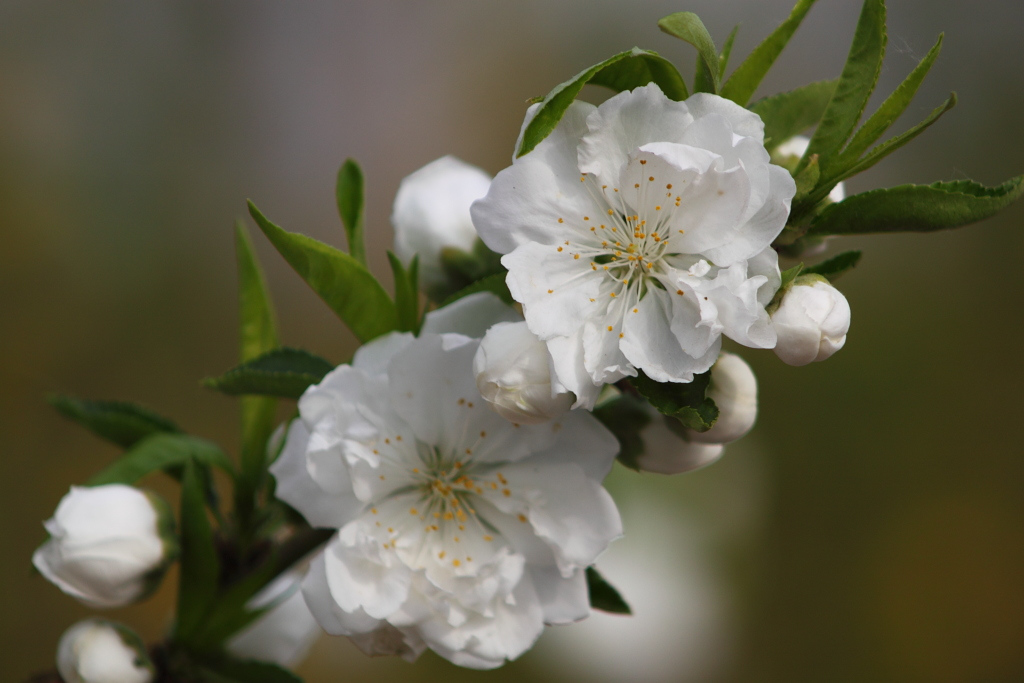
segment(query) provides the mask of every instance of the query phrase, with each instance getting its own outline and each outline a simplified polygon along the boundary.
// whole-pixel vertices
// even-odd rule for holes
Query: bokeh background
[[[231,227],[251,197],[280,225],[338,244],[343,240],[333,201],[334,172],[347,155],[360,160],[368,182],[367,228],[373,269],[385,279],[391,199],[402,176],[449,152],[494,173],[507,165],[527,100],[612,53],[637,45],[662,52],[692,74],[693,50],[656,30],[657,18],[684,9],[698,11],[719,43],[740,22],[734,65],[789,12],[791,0],[598,1],[276,2],[159,3],[2,0],[0,9],[0,679],[15,682],[52,665],[57,636],[88,611],[30,572],[29,559],[60,496],[116,456],[116,451],[56,416],[43,402],[48,391],[138,401],[233,449],[237,444],[237,406],[196,382],[234,365],[237,326]],[[950,233],[848,239],[832,249],[864,248],[863,264],[840,282],[855,312],[847,348],[826,363],[790,369],[768,352],[743,351],[761,381],[760,425],[719,463],[691,475],[667,478],[615,470],[608,483],[623,508],[627,535],[598,564],[634,605],[634,618],[599,615],[581,625],[548,630],[534,650],[494,674],[458,670],[428,653],[418,664],[365,658],[343,640],[324,637],[299,671],[310,680],[850,681],[1024,681],[1024,451],[1022,447],[1024,205],[985,223]],[[972,178],[992,185],[1024,170],[1024,5],[1018,0],[892,0],[888,56],[879,89],[887,95],[945,30],[944,52],[898,130],[916,122],[956,88],[961,104],[910,146],[847,185],[851,192],[906,182]],[[859,9],[857,0],[821,0],[761,88],[766,95],[840,73]],[[259,235],[254,235],[276,300],[283,340],[340,362],[355,341]],[[152,602],[112,613],[152,641],[163,633],[174,596],[169,580]]]

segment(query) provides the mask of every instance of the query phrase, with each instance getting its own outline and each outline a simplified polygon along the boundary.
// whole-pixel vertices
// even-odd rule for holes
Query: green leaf
[[[818,184],[820,179],[819,156],[813,155],[805,166],[795,175],[796,193],[794,201],[811,194]]]
[[[181,563],[176,621],[173,639],[188,646],[201,647],[201,643],[192,641],[193,635],[201,628],[217,593],[220,573],[220,563],[204,501],[203,485],[199,472],[199,465],[190,460],[185,465],[181,496]]]
[[[836,183],[866,170],[916,137],[933,124],[945,113],[954,107],[958,101],[955,93],[951,93],[950,97],[941,105],[930,113],[925,120],[901,134],[896,136],[877,146],[860,161],[853,160],[849,166],[842,168],[843,160],[834,164],[841,170],[835,170],[827,183],[822,186],[818,193],[822,197],[827,194]]]
[[[842,154],[840,162],[857,160],[873,143],[879,139],[907,108],[939,54],[943,40],[941,33],[936,43],[918,65],[856,133]]]
[[[204,379],[203,385],[229,395],[266,395],[297,399],[309,386],[320,382],[335,366],[328,361],[304,350],[281,347],[230,370],[218,377]]]
[[[731,100],[742,106],[747,104],[768,71],[782,52],[816,0],[799,0],[788,18],[777,27],[762,43],[757,46],[721,87],[721,96]]]
[[[880,74],[886,43],[885,21],[886,15],[884,0],[865,0],[847,60],[834,93],[812,138],[803,159],[808,160],[813,154],[818,154],[823,176],[828,176],[835,158],[852,133],[861,116]]]
[[[691,12],[679,12],[667,16],[658,21],[658,26],[662,31],[689,43],[697,49],[699,56],[695,80],[694,92],[702,92],[717,93],[719,89],[719,56],[713,40],[703,23],[697,15]]]
[[[194,461],[203,465],[215,466],[234,476],[234,466],[228,457],[218,446],[206,440],[181,434],[154,434],[139,442],[130,449],[119,459],[97,474],[88,481],[86,485],[95,486],[118,483],[123,484],[134,484],[147,475],[157,471],[178,470],[189,462]]]
[[[63,395],[50,395],[47,400],[61,415],[78,423],[96,435],[124,448],[129,448],[149,436],[159,433],[181,433],[180,429],[175,423],[140,406],[126,402],[79,399]]]
[[[618,90],[630,89],[644,85],[649,82],[656,82],[669,99],[682,100],[688,96],[684,82],[672,65],[654,52],[633,48],[632,50],[620,53],[581,72],[571,79],[558,85],[543,98],[533,117],[523,131],[516,153],[517,157],[523,156],[532,150],[555,129],[565,112],[585,85],[591,82]],[[632,62],[642,62],[642,64],[618,64],[623,61]]]
[[[248,204],[250,214],[273,245],[296,271],[353,332],[360,341],[365,342],[397,329],[397,314],[394,303],[380,284],[362,264],[347,254],[307,236],[288,232],[269,221],[250,200]]]
[[[633,385],[659,412],[676,418],[686,427],[699,432],[704,432],[711,428],[718,417],[719,411],[713,400],[705,396],[710,380],[710,371],[694,376],[694,381],[687,383],[660,383],[650,378],[643,371],[638,371],[638,375],[630,380]]]
[[[489,291],[496,295],[509,305],[513,305],[513,300],[506,283],[506,273],[502,272],[493,274],[479,280],[450,296],[437,307],[442,308],[468,295],[483,291]]]
[[[819,122],[835,90],[837,80],[815,82],[797,89],[762,99],[750,107],[751,111],[759,115],[765,123],[765,145],[770,150]]]
[[[243,363],[254,359],[279,346],[273,310],[264,276],[245,226],[239,222],[236,226],[236,246],[239,280],[240,329],[240,360]],[[277,402],[272,398],[248,396],[241,399],[242,442],[241,447],[241,474],[235,488],[236,507],[242,527],[247,527],[251,517],[255,494],[261,487],[266,475],[266,444],[274,428]]]
[[[593,567],[587,567],[586,574],[590,604],[595,609],[615,614],[632,615],[631,610],[616,588],[606,581],[600,573]]]
[[[805,269],[803,273],[820,275],[831,281],[835,281],[846,272],[856,266],[862,256],[862,252],[858,250],[854,250],[841,253],[825,261]]]
[[[828,206],[813,222],[807,234],[817,236],[896,232],[903,231],[926,232],[963,226],[991,217],[1024,195],[1024,176],[1018,176],[1001,185],[989,188],[969,180],[939,182],[928,185],[907,185],[875,190],[851,196],[839,203]]]
[[[398,257],[392,252],[388,250],[387,254],[393,274],[395,286],[395,302],[398,319],[398,331],[404,331],[418,332],[419,324],[418,256],[413,257],[409,269],[405,268]]]
[[[206,665],[207,671],[214,674],[216,678],[209,679],[209,683],[302,683],[302,679],[288,670],[273,664],[251,660],[241,660],[226,658],[218,662]]]
[[[339,213],[346,235],[350,255],[362,265],[366,267],[366,261],[363,226],[364,220],[364,179],[360,168],[354,160],[350,158],[343,163],[338,172],[336,186],[336,199]]]
[[[729,60],[735,39],[739,29],[739,25],[736,25],[730,33],[719,55],[719,81],[723,78],[728,65]]]
[[[641,437],[641,430],[652,421],[644,402],[633,395],[624,393],[594,408],[593,415],[613,433],[619,442],[620,448],[617,458],[624,465],[634,470],[639,470],[638,459],[644,452],[644,443]]]

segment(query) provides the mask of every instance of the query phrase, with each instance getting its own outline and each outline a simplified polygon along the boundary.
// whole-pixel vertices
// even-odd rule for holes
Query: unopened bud
[[[142,642],[136,634],[122,625],[99,619],[89,619],[75,624],[63,634],[58,644],[57,669],[65,683],[151,683],[155,677],[155,669],[145,650]]]
[[[772,315],[772,322],[777,334],[776,354],[787,364],[798,366],[826,359],[844,346],[850,325],[851,313],[848,301],[840,291],[819,276],[799,276],[789,291],[785,293],[778,308]]]

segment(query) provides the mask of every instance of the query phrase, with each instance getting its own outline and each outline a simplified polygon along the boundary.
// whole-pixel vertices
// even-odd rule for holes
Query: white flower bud
[[[641,429],[641,436],[644,446],[643,453],[635,460],[639,470],[661,474],[678,474],[691,471],[712,463],[721,457],[725,446],[718,444],[708,444],[689,441],[668,424],[676,419],[658,414],[652,407],[650,422]],[[680,426],[680,430],[690,434],[692,430],[686,430]]]
[[[757,414],[757,381],[751,368],[741,357],[730,353],[721,353],[711,371],[710,381],[706,395],[714,401],[719,410],[719,415],[713,426],[706,432],[688,432],[691,441],[709,444],[725,444],[741,438],[753,427]]]
[[[139,637],[122,625],[98,619],[89,619],[75,624],[63,634],[58,644],[57,669],[65,683],[151,683],[155,677],[155,670]]]
[[[444,248],[453,248],[468,252],[472,250],[478,238],[470,214],[470,205],[476,200],[485,196],[492,178],[480,169],[467,164],[452,156],[445,156],[428,164],[402,180],[395,198],[391,220],[394,230],[394,247],[396,255],[406,264],[418,253],[420,279],[424,288],[443,284],[446,278],[441,263],[441,253]]]
[[[826,359],[844,346],[850,325],[851,314],[850,305],[842,293],[822,278],[815,276],[800,276],[785,294],[778,308],[772,315],[772,322],[778,336],[775,352],[787,364],[798,366]]]
[[[487,331],[474,358],[474,370],[478,390],[493,410],[513,423],[538,424],[552,419],[567,412],[573,404],[574,396],[552,381],[551,360],[546,345],[530,332],[525,322],[508,322],[495,325]]]
[[[167,567],[177,555],[178,547],[171,510],[164,501],[153,494],[120,483],[95,487],[73,487],[59,504],[53,517],[43,523],[51,538],[33,554],[33,565],[49,580],[66,593],[93,607],[108,608],[123,606],[143,598],[155,589]]]
[[[271,609],[228,641],[226,647],[229,653],[241,659],[251,659],[275,664],[286,667],[293,667],[304,659],[320,634],[322,630],[308,608],[301,592],[301,584],[304,572],[290,571],[278,577],[257,594],[246,606],[252,610],[274,605]]]

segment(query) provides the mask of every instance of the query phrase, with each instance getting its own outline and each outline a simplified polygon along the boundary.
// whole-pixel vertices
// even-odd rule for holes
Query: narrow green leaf
[[[955,93],[951,93],[950,97],[941,105],[930,113],[926,119],[905,132],[898,135],[875,147],[860,161],[852,160],[852,164],[844,168],[842,159],[834,165],[835,169],[829,181],[829,186],[820,190],[821,197],[828,193],[835,184],[841,180],[863,172],[915,138],[933,124],[945,113],[954,107],[958,101]]]
[[[683,100],[688,96],[685,84],[673,65],[654,52],[634,48],[631,50],[617,54],[581,72],[571,79],[558,85],[544,97],[529,124],[525,127],[516,152],[517,157],[527,154],[553,131],[572,102],[586,84],[590,82],[617,90],[633,89],[654,81],[670,99]],[[625,62],[641,62],[638,64],[619,64]]]
[[[202,645],[192,641],[192,637],[202,625],[217,593],[220,570],[220,562],[214,542],[213,532],[205,509],[202,481],[198,470],[200,466],[190,460],[185,463],[181,497],[181,561],[176,622],[173,639],[186,645]]]
[[[907,185],[875,190],[851,196],[839,203],[828,206],[813,222],[808,234],[817,236],[896,232],[902,231],[925,232],[958,227],[991,217],[1024,195],[1024,176],[1018,176],[1001,185],[990,188],[968,180],[935,183],[930,185]]]
[[[804,272],[808,274],[815,274],[820,275],[826,278],[830,281],[835,281],[845,273],[855,267],[862,256],[862,252],[858,250],[854,250],[841,253],[827,260],[813,266],[807,268]]]
[[[659,412],[676,418],[686,427],[699,432],[704,432],[711,428],[718,417],[719,411],[713,400],[706,396],[706,391],[710,381],[710,371],[694,376],[694,381],[687,383],[660,383],[650,378],[643,371],[638,371],[638,375],[630,380],[633,385]]]
[[[662,31],[689,43],[697,49],[699,55],[695,80],[694,92],[702,92],[717,93],[719,89],[719,56],[713,40],[703,23],[697,15],[691,12],[679,12],[667,16],[659,20],[658,25]]]
[[[157,471],[178,470],[192,460],[201,464],[217,467],[234,476],[234,466],[226,454],[212,442],[196,437],[180,434],[154,434],[137,443],[120,458],[89,480],[87,485],[92,486],[117,483],[124,484],[134,484],[147,475]]]
[[[624,393],[594,408],[593,415],[613,433],[619,442],[620,448],[617,458],[624,465],[634,470],[639,470],[638,459],[644,452],[644,443],[641,436],[641,431],[651,420],[650,414],[646,409],[645,402],[632,395]]]
[[[140,406],[126,402],[79,399],[63,395],[50,395],[47,400],[61,415],[78,423],[96,435],[123,448],[129,448],[148,436],[159,433],[181,433],[180,429],[175,423]]]
[[[221,376],[204,380],[203,385],[229,395],[265,395],[296,399],[311,385],[318,383],[335,367],[328,361],[304,350],[283,347],[274,350],[228,371]]]
[[[817,186],[820,179],[820,172],[819,159],[817,155],[813,155],[805,166],[796,175],[794,179],[796,184],[796,194],[793,201],[798,201],[799,198],[809,195]]]
[[[739,25],[736,25],[730,33],[719,55],[719,80],[723,79],[727,68],[734,42],[739,29]]]
[[[936,43],[918,65],[857,132],[841,155],[841,160],[848,161],[858,160],[868,148],[883,135],[905,110],[917,92],[920,86],[939,54],[943,40],[941,33]]]
[[[250,200],[248,204],[250,214],[273,245],[296,271],[353,332],[360,341],[364,342],[397,329],[397,315],[394,303],[380,284],[362,264],[347,254],[307,236],[288,232],[269,221]]]
[[[782,52],[816,0],[799,0],[787,19],[780,24],[763,42],[757,46],[722,86],[720,95],[743,106],[747,104],[768,71]]]
[[[360,167],[353,159],[349,158],[343,164],[338,171],[336,186],[336,199],[339,213],[346,235],[350,255],[362,265],[366,267],[366,261],[363,226],[364,220],[364,180]]]
[[[749,108],[761,117],[765,125],[765,145],[769,151],[796,135],[815,125],[820,121],[828,103],[832,97],[838,80],[832,80],[815,82],[803,87],[759,100]]]
[[[804,159],[809,159],[811,155],[818,154],[823,176],[829,176],[833,161],[849,138],[861,116],[880,74],[886,43],[885,21],[886,15],[884,0],[865,0],[862,9],[849,54],[835,91],[811,140]]]
[[[403,265],[398,257],[392,252],[388,250],[387,254],[393,274],[395,287],[395,302],[398,319],[398,330],[416,332],[418,327],[419,319],[419,297],[417,277],[418,269],[418,255],[414,257],[408,270]]]
[[[488,291],[493,293],[503,300],[507,305],[513,305],[513,300],[506,283],[506,273],[496,273],[479,280],[450,296],[437,307],[442,308],[457,300],[474,293],[484,291]]]
[[[590,603],[592,608],[615,614],[632,615],[631,609],[617,589],[612,586],[594,567],[587,567],[586,576]]]
[[[243,363],[254,359],[279,346],[273,310],[264,276],[246,228],[240,221],[236,226],[236,248],[239,282],[240,330],[240,360]],[[277,402],[272,398],[248,396],[241,399],[242,442],[241,447],[241,475],[235,489],[236,507],[242,527],[248,526],[255,501],[255,494],[262,486],[266,470],[266,444],[274,428]]]

